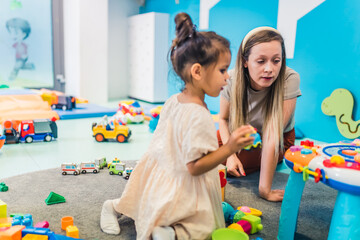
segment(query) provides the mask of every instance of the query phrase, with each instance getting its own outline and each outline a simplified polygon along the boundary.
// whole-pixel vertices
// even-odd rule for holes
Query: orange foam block
[[[2,232],[0,232],[0,239],[3,240],[21,240],[22,238],[22,230],[26,227],[21,225],[15,225],[17,226],[13,226],[7,230]]]

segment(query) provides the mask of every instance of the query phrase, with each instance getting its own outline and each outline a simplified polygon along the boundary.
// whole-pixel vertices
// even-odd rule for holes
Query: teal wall
[[[360,2],[356,0],[326,0],[297,21],[297,25],[294,58],[286,60],[288,65],[300,74],[302,95],[298,100],[296,111],[296,125],[307,137],[328,142],[335,142],[345,139],[339,132],[334,117],[324,115],[321,110],[321,102],[337,88],[346,88],[353,94],[355,102],[353,119],[358,120],[360,116],[357,103],[360,97]],[[231,43],[232,56],[231,68],[234,67],[237,51],[242,39],[249,30],[262,25],[277,27],[278,0],[258,0],[254,1],[240,0],[235,1],[229,0],[222,0],[209,11],[209,30],[213,30],[229,39]],[[196,24],[199,25],[199,0],[180,0],[178,5],[174,0],[165,1],[155,0],[147,0],[145,6],[140,9],[140,13],[153,12],[170,13],[170,34],[169,39],[173,39],[175,35],[174,17],[179,12],[185,11],[190,14]],[[169,96],[179,91],[179,85],[175,83],[176,78],[169,68]],[[219,112],[219,98],[208,97],[206,100],[210,110],[214,112]]]

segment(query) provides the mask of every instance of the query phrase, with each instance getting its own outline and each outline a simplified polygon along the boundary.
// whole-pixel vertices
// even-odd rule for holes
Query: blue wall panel
[[[288,60],[288,65],[297,71],[301,78],[301,89],[303,96],[299,98],[296,110],[296,126],[302,130],[306,137],[328,142],[334,142],[344,139],[337,129],[335,118],[323,114],[321,110],[321,102],[330,95],[332,91],[338,88],[345,88],[352,92],[355,100],[354,115],[354,120],[358,120],[360,116],[356,110],[360,95],[360,13],[360,3],[355,0],[327,0],[297,21],[296,40],[294,58]],[[209,21],[209,30],[213,30],[229,39],[231,43],[232,57],[231,68],[234,67],[237,51],[242,39],[249,30],[259,26],[277,26],[278,0],[260,0],[252,1],[240,0],[236,1],[222,0],[210,10]],[[140,9],[141,13],[150,12],[165,12],[170,14],[170,34],[169,39],[173,39],[175,35],[174,28],[174,18],[177,13],[184,11],[190,14],[196,24],[199,25],[199,0],[181,0],[176,5],[175,0],[166,2],[158,0],[146,0],[146,6]],[[174,83],[176,78],[169,69],[169,96],[179,91],[179,85]],[[214,112],[219,112],[219,98],[206,97],[206,101],[210,110]]]

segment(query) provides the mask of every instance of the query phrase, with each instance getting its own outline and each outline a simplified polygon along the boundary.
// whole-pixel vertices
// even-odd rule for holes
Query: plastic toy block
[[[61,235],[55,234],[55,239],[53,240],[75,240],[73,239],[80,240],[85,240],[83,239],[78,239],[74,238]],[[53,239],[48,239],[51,240]]]
[[[248,221],[251,225],[251,230],[250,234],[253,234],[258,232],[262,230],[263,229],[263,225],[261,223],[261,218],[253,215],[246,215],[240,220],[244,220]]]
[[[77,227],[75,226],[68,226],[66,229],[66,236],[75,238],[79,238],[79,231]]]
[[[31,234],[27,234],[26,236],[21,239],[24,240],[48,240],[48,236],[46,235]]]
[[[62,196],[56,193],[52,192],[51,191],[48,197],[45,201],[46,204],[49,205],[53,204],[62,203],[66,202],[65,198]]]
[[[18,225],[19,226],[14,226],[5,231],[1,232],[0,233],[0,239],[3,240],[21,240],[22,238],[22,231],[25,227],[26,226],[22,226]]]
[[[7,216],[7,204],[4,202],[0,200],[0,218],[6,218]]]
[[[33,227],[38,228],[49,228],[49,223],[47,221],[44,221],[36,223],[37,224]]]
[[[16,225],[23,225],[27,227],[32,227],[33,223],[32,215],[30,214],[25,214],[24,216],[18,215],[13,216],[12,224],[13,226]]]
[[[0,224],[4,224],[9,223],[11,224],[12,220],[12,218],[6,217],[4,218],[0,218]]]
[[[3,182],[1,182],[0,185],[0,192],[4,192],[8,191],[8,186]]]
[[[6,230],[10,228],[11,227],[0,227],[0,232],[6,231]]]
[[[46,228],[40,228],[28,227],[22,230],[22,236],[26,236],[27,234],[44,235],[48,236],[48,240],[58,240],[55,233]]]
[[[61,229],[63,230],[67,230],[65,229],[69,226],[75,225],[73,224],[74,220],[72,216],[66,216],[62,218],[61,221]]]
[[[9,215],[11,216],[9,217],[13,217],[17,215],[20,216],[22,216],[23,218],[24,214],[17,213],[13,213]]]
[[[10,227],[13,225],[10,223],[0,223],[0,227]]]

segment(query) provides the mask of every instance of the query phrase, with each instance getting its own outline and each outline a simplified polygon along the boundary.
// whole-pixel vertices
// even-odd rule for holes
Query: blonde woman
[[[295,138],[294,124],[295,124],[294,114],[297,98],[302,95],[299,88],[300,80],[299,75],[293,70],[286,66],[286,59],[284,41],[281,35],[276,29],[269,27],[260,27],[252,30],[244,37],[238,52],[235,70],[230,75],[229,83],[221,93],[220,104],[220,116],[218,137],[220,145],[227,142],[232,131],[241,126],[247,124],[254,126],[262,137],[262,148],[253,149],[249,151],[243,150],[230,156],[226,162],[228,173],[234,176],[239,177],[257,171],[261,168],[259,184],[259,193],[261,197],[269,201],[282,201],[285,190],[272,190],[272,183],[277,164],[282,161],[284,151],[294,144]]]

